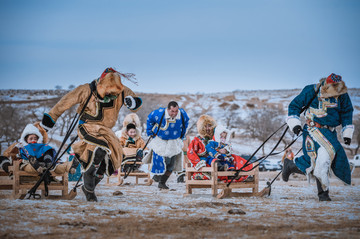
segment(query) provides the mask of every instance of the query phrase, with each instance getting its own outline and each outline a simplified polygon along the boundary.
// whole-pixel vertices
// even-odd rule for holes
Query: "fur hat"
[[[123,121],[123,128],[126,128],[128,124],[132,123],[133,124],[134,124],[136,128],[141,128],[140,120],[137,114],[135,113],[131,113],[127,115],[126,115]]]
[[[326,78],[322,78],[320,81],[321,90],[320,88],[321,98],[337,97],[343,94],[347,93],[347,88],[344,81],[342,81],[342,77],[333,73]]]
[[[219,125],[217,126],[216,126],[214,134],[214,139],[216,142],[220,142],[220,137],[221,133],[226,132],[227,134],[225,141],[225,143],[230,143],[231,132],[227,129],[226,130],[225,126]]]
[[[98,78],[97,83],[97,90],[99,93],[102,92],[106,93],[107,92],[111,92],[119,94],[124,90],[124,86],[121,81],[121,74],[112,68],[106,68],[104,72],[102,74],[100,78]]]
[[[215,128],[217,124],[215,120],[215,119],[208,115],[201,115],[197,122],[197,128],[198,132],[201,137],[208,137],[212,138],[214,133],[214,128]],[[206,133],[205,126],[207,125],[211,125],[212,131],[211,135],[209,135]]]
[[[43,143],[43,138],[42,134],[41,134],[39,129],[32,124],[28,124],[23,131],[19,140],[21,144],[25,146],[28,145],[25,138],[29,135],[33,134],[38,136],[38,140],[37,143]]]
[[[120,131],[116,132],[117,137],[125,136],[126,138],[127,134],[127,127],[130,123],[131,124],[135,125],[135,128],[137,132],[137,136],[140,137],[142,129],[141,126],[140,120],[137,114],[133,113],[126,115],[123,121],[123,127]]]

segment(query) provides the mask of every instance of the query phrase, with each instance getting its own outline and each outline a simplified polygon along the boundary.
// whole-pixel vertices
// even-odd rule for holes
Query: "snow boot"
[[[293,161],[294,160],[290,160],[286,158],[285,157],[284,164],[282,173],[282,177],[283,181],[287,182],[289,178],[289,177],[292,173],[296,173],[300,174],[305,175],[295,164]]]
[[[321,183],[316,177],[316,180],[318,192],[319,201],[331,201],[331,198],[329,196],[329,190],[324,191],[322,187]]]
[[[167,171],[161,176],[158,186],[159,189],[169,189],[169,188],[166,184],[166,182],[171,174],[171,172]]]
[[[84,184],[81,188],[84,193],[86,197],[87,201],[93,201],[97,202],[97,198],[94,191],[95,190],[96,182],[96,178],[94,174],[96,169],[94,166],[95,165],[91,165],[89,169],[83,174]]]
[[[154,175],[152,179],[156,182],[159,182],[161,178],[162,175]]]

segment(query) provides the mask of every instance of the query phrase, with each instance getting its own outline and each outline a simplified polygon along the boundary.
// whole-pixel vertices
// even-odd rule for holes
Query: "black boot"
[[[292,173],[296,173],[300,174],[305,175],[295,164],[293,161],[294,160],[290,160],[286,158],[285,158],[283,167],[282,176],[283,181],[287,182],[289,178],[289,177]]]
[[[319,201],[331,201],[331,198],[329,196],[329,190],[324,191],[320,182],[316,177],[316,180],[318,192]]]
[[[171,172],[167,171],[161,176],[158,186],[158,188],[163,189],[169,189],[169,188],[166,184],[166,182],[171,174]]]
[[[156,182],[159,182],[161,178],[162,175],[154,175],[152,179]]]
[[[97,202],[97,198],[94,191],[95,189],[96,184],[95,179],[96,178],[94,174],[96,169],[95,169],[94,165],[91,165],[89,169],[83,174],[84,184],[81,188],[84,193],[86,197],[87,201],[93,201]]]

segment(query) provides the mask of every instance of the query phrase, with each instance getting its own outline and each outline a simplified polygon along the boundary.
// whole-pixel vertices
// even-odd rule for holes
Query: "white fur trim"
[[[48,130],[52,129],[42,124],[42,122],[40,122],[40,126],[46,130],[46,131],[50,131]]]
[[[225,126],[219,125],[215,127],[214,137],[216,142],[220,142],[220,134],[224,132],[228,133],[227,134],[225,143],[227,144],[231,143],[230,142],[231,133],[230,132]]]
[[[346,138],[344,137],[352,139],[355,127],[353,126],[355,125],[345,125],[347,126],[343,127],[342,132],[343,137]]]
[[[43,143],[43,137],[38,128],[37,128],[32,124],[28,124],[23,131],[19,140],[20,143],[24,146],[26,146],[28,144],[25,140],[25,138],[27,135],[34,134],[38,136],[39,138],[37,143]]]
[[[331,163],[331,159],[329,154],[325,148],[324,147],[320,147],[318,150],[318,156],[317,154],[316,164],[314,169],[313,174],[321,183],[322,187],[324,191],[328,190],[330,184],[329,179],[329,175]]]
[[[11,166],[12,164],[11,160],[12,162],[12,160],[8,158],[4,157],[4,161],[3,159],[0,164],[0,169],[2,169],[4,163],[5,164],[7,161]]]
[[[123,133],[124,128],[115,132],[116,137],[119,138],[122,136],[122,131]]]
[[[130,99],[131,101],[131,106],[128,106],[126,103],[126,101],[124,102],[126,106],[130,109],[135,109],[136,105],[136,103],[135,99],[131,96],[126,96],[125,99]]]
[[[184,142],[180,139],[168,140],[162,140],[161,138],[157,137],[151,140],[151,141],[148,145],[148,147],[154,151],[157,154],[164,157],[171,157],[180,153],[182,153],[183,143]]]
[[[286,120],[286,122],[288,125],[291,131],[295,128],[294,127],[298,125],[301,126],[301,122],[299,117],[294,115],[290,115],[292,116],[288,116]]]

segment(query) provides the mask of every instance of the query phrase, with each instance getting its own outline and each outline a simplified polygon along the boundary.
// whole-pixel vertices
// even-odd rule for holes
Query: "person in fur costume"
[[[345,144],[350,145],[354,129],[352,122],[353,107],[344,82],[341,76],[335,74],[331,74],[326,78],[322,78],[318,84],[309,85],[304,88],[300,94],[293,99],[289,105],[287,123],[292,131],[297,135],[303,130],[303,155],[292,160],[285,159],[282,177],[284,181],[288,181],[290,174],[295,173],[305,174],[310,178],[315,177],[317,184],[319,201],[331,201],[329,194],[329,174],[331,169],[336,176],[346,184],[351,184],[351,175],[350,166],[345,152],[337,137],[336,127],[342,125],[342,136]],[[301,127],[300,116],[301,109],[311,102],[310,106],[305,113],[306,123],[303,128]]]
[[[48,130],[54,126],[58,118],[68,109],[77,104],[79,104],[77,112],[81,111],[90,96],[90,99],[83,114],[81,115],[78,128],[79,142],[74,143],[72,147],[76,157],[80,160],[83,168],[83,175],[84,183],[82,190],[86,196],[87,201],[98,201],[95,192],[95,187],[101,180],[105,173],[109,176],[120,166],[123,158],[123,153],[119,139],[112,130],[118,118],[120,109],[124,105],[129,109],[135,112],[141,107],[142,101],[132,90],[122,84],[122,79],[133,80],[134,75],[120,73],[112,68],[107,68],[98,79],[94,80],[91,84],[85,84],[79,86],[64,96],[49,112],[44,114],[41,125]]]
[[[19,142],[13,144],[5,151],[0,164],[6,166],[6,168],[2,167],[4,171],[8,173],[8,167],[12,164],[12,160],[21,160],[20,166],[20,170],[22,170],[35,175],[42,173],[53,164],[54,157],[57,151],[47,144],[48,138],[47,134],[45,130],[41,128],[39,122],[34,124],[28,124],[23,131],[19,140]],[[78,165],[78,160],[72,162],[58,163],[50,170],[58,174],[62,174],[66,172],[75,173],[75,170]]]
[[[169,189],[166,182],[173,171],[182,171],[183,152],[182,150],[186,132],[188,126],[189,118],[184,109],[180,108],[176,101],[170,101],[167,108],[160,108],[150,113],[147,119],[147,133],[149,137],[154,137],[150,142],[148,147],[151,151],[143,160],[144,163],[151,163],[151,173],[157,175],[161,175],[158,186],[161,189]]]

